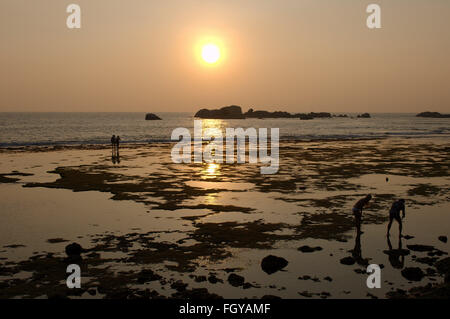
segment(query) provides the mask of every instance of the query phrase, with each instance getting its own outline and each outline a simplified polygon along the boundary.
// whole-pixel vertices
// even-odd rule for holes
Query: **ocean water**
[[[164,120],[160,121],[145,121],[145,113],[0,113],[0,147],[13,146],[42,145],[99,144],[109,143],[112,134],[119,135],[123,143],[170,142],[173,129],[180,127],[188,128],[193,132],[194,120],[193,113],[156,113]],[[391,114],[379,113],[372,115],[371,119],[344,118],[318,119],[304,121],[297,119],[257,119],[235,120],[204,120],[204,127],[216,127],[224,129],[228,127],[276,128],[280,128],[280,139],[316,140],[321,139],[355,139],[362,138],[399,137],[426,138],[435,137],[450,138],[450,119],[440,119],[418,118],[413,114]],[[356,113],[347,115],[356,117]]]

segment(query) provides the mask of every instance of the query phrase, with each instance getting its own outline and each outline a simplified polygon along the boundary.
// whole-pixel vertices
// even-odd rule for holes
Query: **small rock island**
[[[315,113],[317,112],[305,113],[291,113],[280,111],[271,112],[262,110],[256,110],[250,109],[245,113],[242,112],[242,108],[236,105],[232,105],[216,109],[202,109],[198,111],[195,115],[196,118],[209,119],[238,119],[255,118],[259,119],[278,118],[296,118],[304,120],[319,118],[332,118],[332,114],[327,112],[323,112]]]
[[[423,112],[416,115],[416,117],[434,118],[450,118],[450,114],[442,114],[438,112]]]
[[[146,113],[145,120],[162,120],[161,118],[156,115],[152,113],[148,113],[147,115]]]
[[[195,117],[205,119],[244,119],[245,117],[240,106],[232,105],[230,106],[223,107],[219,109],[210,110],[208,109],[202,109],[198,111],[195,115]]]

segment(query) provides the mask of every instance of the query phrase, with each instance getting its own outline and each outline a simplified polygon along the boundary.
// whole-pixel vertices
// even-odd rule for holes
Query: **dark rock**
[[[243,289],[247,289],[255,287],[250,283],[247,282],[243,284]]]
[[[406,249],[393,249],[389,250],[384,250],[383,253],[387,254],[387,255],[395,257],[406,256],[410,254],[410,251]]]
[[[321,251],[322,249],[322,247],[312,247],[305,245],[306,246],[302,246],[298,248],[298,250],[304,253],[311,253],[317,251]]]
[[[447,243],[447,236],[439,236],[438,238],[441,242],[446,243]]]
[[[156,281],[161,279],[163,278],[159,275],[154,273],[152,270],[148,269],[143,269],[138,275],[138,280],[137,278],[138,283],[143,284],[147,282]]]
[[[356,116],[359,118],[371,118],[371,115],[368,113],[363,113],[363,114]]]
[[[195,282],[203,282],[207,281],[207,280],[206,276],[196,276],[195,278]]]
[[[442,114],[438,112],[423,112],[416,115],[416,117],[434,118],[450,118],[450,114]]]
[[[218,278],[214,275],[213,274],[208,277],[208,281],[212,284],[215,284],[219,282],[223,282],[224,281]]]
[[[68,257],[79,257],[81,254],[83,250],[83,248],[77,243],[74,243],[70,244],[65,247],[65,251]]]
[[[181,292],[185,291],[188,285],[189,284],[186,284],[179,280],[180,281],[177,281],[171,284],[171,288],[177,290],[175,291]]]
[[[315,118],[311,115],[307,114],[298,114],[299,119],[302,120],[311,120]]]
[[[152,113],[148,113],[147,115],[146,113],[145,120],[161,120],[161,118],[156,115]]]
[[[406,235],[402,237],[405,239],[408,240],[415,238],[414,236]]]
[[[271,255],[269,255],[264,258],[261,263],[261,267],[263,271],[270,275],[284,268],[288,265],[288,261],[286,259],[279,257]]]
[[[255,111],[251,108],[249,111],[244,114],[245,118],[257,118],[261,119],[266,118],[295,118],[298,117],[294,114],[292,114],[287,112],[277,111],[273,112],[265,111]]]
[[[330,282],[331,282],[334,280],[330,277],[328,276],[323,279]]]
[[[315,113],[317,112],[312,112],[308,114],[304,113],[295,114],[295,117],[297,117],[302,120],[309,120],[317,118],[330,118],[332,117],[331,113],[325,112],[321,112]]]
[[[237,287],[242,286],[244,284],[245,280],[245,278],[236,274],[233,273],[229,275],[228,280],[228,281],[232,286]]]
[[[307,275],[302,276],[298,277],[299,280],[310,280],[311,278],[311,276]]]
[[[244,119],[245,117],[240,106],[233,105],[231,106],[227,106],[220,109],[216,109],[212,110],[204,109],[199,110],[195,115],[195,117],[205,119]]]
[[[421,281],[425,274],[424,273],[420,268],[416,267],[407,267],[402,270],[401,273],[403,277],[410,281]]]
[[[354,265],[355,263],[355,259],[353,257],[349,256],[347,257],[345,257],[340,260],[340,263],[346,265]]]
[[[437,270],[441,273],[446,274],[450,274],[450,257],[448,257],[446,258],[441,260],[437,262],[436,262],[435,266]]]
[[[425,252],[434,250],[434,248],[433,246],[423,245],[407,245],[408,249],[413,250],[411,251],[421,252]]]
[[[421,258],[417,258],[415,261],[419,263],[427,264],[427,265],[431,266],[439,259],[436,257],[423,257]]]

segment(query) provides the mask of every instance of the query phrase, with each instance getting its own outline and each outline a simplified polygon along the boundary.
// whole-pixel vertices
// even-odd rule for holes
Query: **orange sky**
[[[179,111],[193,112],[200,108],[237,104],[247,108],[300,112],[315,111],[348,112],[416,112],[427,110],[450,112],[450,0],[347,1],[325,0],[171,0],[164,1],[134,0],[71,0],[1,0],[0,5],[0,111],[142,111],[146,112]],[[200,61],[197,46],[208,39],[219,41],[223,57],[216,67],[208,67]],[[364,9],[370,3],[379,3],[382,8],[382,30],[369,30],[365,24],[367,14]],[[82,7],[82,29],[69,31],[66,26],[66,5],[76,3]]]

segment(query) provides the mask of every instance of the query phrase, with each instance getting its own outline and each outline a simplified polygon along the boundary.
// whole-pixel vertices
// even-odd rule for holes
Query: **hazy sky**
[[[319,111],[342,112],[415,112],[427,110],[450,112],[450,1],[446,0],[361,0],[149,0],[0,0],[0,111],[184,111],[193,112],[200,108],[237,104],[247,108],[300,112]],[[216,66],[210,67],[200,61],[198,45],[213,38],[221,49],[223,57]],[[382,29],[372,31],[366,27],[366,6],[371,3],[379,3],[382,9]],[[70,31],[66,26],[66,7],[71,3],[80,4],[82,11],[82,28]]]

